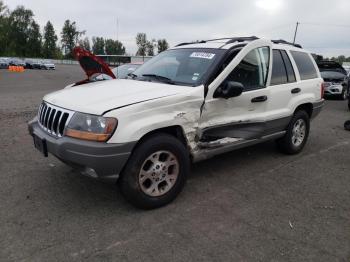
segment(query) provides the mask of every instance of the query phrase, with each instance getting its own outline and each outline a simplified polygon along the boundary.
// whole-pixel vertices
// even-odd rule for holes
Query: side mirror
[[[228,99],[228,98],[240,96],[242,93],[244,88],[242,84],[238,82],[230,81],[225,81],[222,85],[218,87],[213,96],[215,98],[223,98]]]

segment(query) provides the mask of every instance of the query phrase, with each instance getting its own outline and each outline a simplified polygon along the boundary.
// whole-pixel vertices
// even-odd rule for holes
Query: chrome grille
[[[74,112],[69,110],[60,108],[52,105],[45,102],[44,102],[40,105],[38,113],[38,121],[40,126],[48,133],[56,137],[62,137],[64,132],[64,130],[70,119],[73,115]]]

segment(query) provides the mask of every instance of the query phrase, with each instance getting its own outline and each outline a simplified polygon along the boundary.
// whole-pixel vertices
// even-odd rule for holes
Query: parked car
[[[33,69],[42,69],[43,67],[43,62],[40,60],[34,60],[33,63]]]
[[[325,61],[318,61],[317,64],[321,73],[321,77],[325,80],[325,96],[335,96],[339,97],[343,100],[347,99],[349,93],[349,89],[347,73],[345,69],[337,62],[333,61],[323,60]]]
[[[127,63],[129,64],[124,64],[119,66],[112,69],[112,71],[117,78],[120,79],[124,79],[128,78],[128,76],[132,73],[144,63]]]
[[[26,59],[25,62],[25,68],[28,69],[34,69],[34,63],[35,61],[34,60]]]
[[[348,108],[350,112],[350,91],[348,92],[348,99],[347,97],[348,101]],[[350,87],[350,71],[347,76],[348,81],[348,89]]]
[[[135,206],[147,209],[163,206],[176,198],[184,186],[191,162],[196,162],[236,149],[275,139],[279,148],[285,154],[298,154],[306,144],[310,129],[310,121],[320,112],[323,105],[323,82],[316,64],[310,53],[299,46],[281,40],[271,41],[248,36],[181,44],[159,54],[135,70],[129,79],[118,79],[104,62],[81,48],[74,48],[75,55],[88,78],[56,92],[46,95],[39,107],[37,116],[28,124],[29,132],[33,137],[35,147],[46,157],[49,153],[71,166],[92,177],[117,182],[123,195]],[[107,74],[114,80],[95,82],[91,81],[91,77],[97,74]]]
[[[55,70],[55,64],[50,61],[44,61],[46,60],[40,62],[42,63],[41,65],[41,69],[50,70]]]
[[[9,59],[9,65],[14,66],[21,66],[25,67],[25,65],[26,65],[24,61],[18,58],[13,58]]]
[[[9,65],[9,63],[6,59],[2,58],[0,58],[0,69],[8,69]]]
[[[129,77],[132,72],[134,71],[144,63],[127,63],[129,64],[124,64],[114,68],[111,70],[115,78],[121,79],[125,79]],[[113,79],[110,75],[102,74],[98,74],[100,75],[96,75],[93,80],[98,81],[106,80],[110,80]]]

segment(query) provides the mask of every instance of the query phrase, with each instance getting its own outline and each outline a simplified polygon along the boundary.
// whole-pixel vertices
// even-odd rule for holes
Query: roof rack
[[[292,43],[284,40],[282,39],[278,39],[280,40],[271,40],[272,43],[277,44],[284,44],[294,46],[300,48],[301,48],[303,47],[299,44]]]
[[[181,43],[175,46],[177,47],[191,44],[206,43],[210,41],[226,40],[228,41],[224,44],[226,45],[231,43],[238,42],[251,41],[259,39],[259,38],[255,36],[252,36],[248,37],[235,37],[221,38],[205,40],[197,41],[193,42]]]

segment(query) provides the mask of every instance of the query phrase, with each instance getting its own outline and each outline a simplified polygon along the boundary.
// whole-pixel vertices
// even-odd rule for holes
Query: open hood
[[[116,77],[111,70],[107,64],[100,58],[94,55],[90,52],[80,47],[76,47],[73,49],[73,53],[76,59],[85,72],[89,80],[91,76],[99,74],[104,74],[109,76],[114,79],[116,79]],[[82,84],[84,81],[86,84],[86,80],[76,83],[76,85]]]

